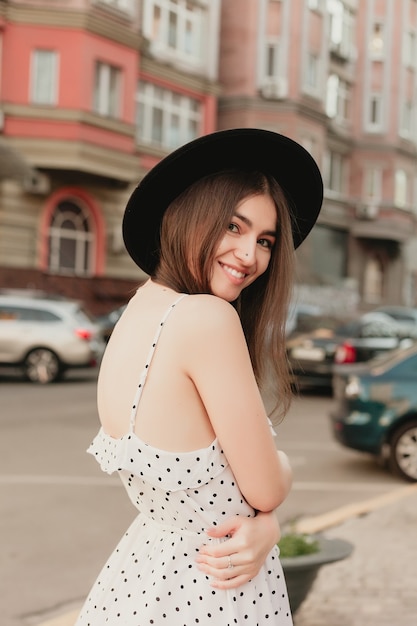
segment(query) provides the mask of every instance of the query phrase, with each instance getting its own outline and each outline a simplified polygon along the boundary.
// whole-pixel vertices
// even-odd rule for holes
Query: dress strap
[[[168,317],[177,304],[189,294],[181,294],[181,296],[175,300],[173,304],[171,304],[165,313],[157,329],[143,370],[139,380],[138,388],[137,388],[130,416],[130,432],[133,432],[135,425],[136,416],[138,407],[149,369],[162,329]]]

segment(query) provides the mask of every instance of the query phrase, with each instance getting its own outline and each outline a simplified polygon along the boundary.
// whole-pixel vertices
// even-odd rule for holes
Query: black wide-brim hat
[[[323,182],[318,166],[308,151],[290,138],[271,131],[249,128],[241,128],[215,132],[196,139],[175,150],[162,160],[146,174],[132,194],[127,204],[122,225],[124,242],[128,252],[136,264],[147,274],[153,274],[159,262],[160,228],[163,216],[170,203],[191,185],[200,179],[224,170],[237,169],[247,171],[259,171],[271,175],[282,188],[291,211],[294,248],[298,247],[310,232],[318,217],[323,199]]]

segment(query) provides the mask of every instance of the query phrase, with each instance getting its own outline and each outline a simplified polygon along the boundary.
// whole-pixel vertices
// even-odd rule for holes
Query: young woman
[[[139,514],[113,553],[93,586],[76,626],[110,624],[171,626],[251,624],[292,624],[291,613],[276,544],[279,534],[274,510],[285,500],[291,485],[291,471],[286,454],[277,450],[259,390],[268,363],[268,377],[274,376],[282,414],[288,407],[290,395],[283,334],[292,281],[294,249],[307,235],[317,218],[322,203],[322,181],[315,162],[300,145],[276,133],[254,129],[233,129],[202,137],[172,153],[145,176],[128,202],[123,225],[125,243],[130,256],[151,277],[134,295],[113,332],[102,362],[98,384],[98,408],[102,428],[89,449],[106,473],[117,471]]]

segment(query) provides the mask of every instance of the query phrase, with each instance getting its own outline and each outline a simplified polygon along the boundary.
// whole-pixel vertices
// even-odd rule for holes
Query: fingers
[[[204,562],[202,563],[198,563],[198,569],[208,576],[210,579],[210,585],[215,588],[222,589],[230,589],[238,587],[247,582],[256,575],[256,571],[252,572],[252,568],[249,568],[245,565],[234,565],[233,561],[233,557],[238,555],[232,555],[230,558],[231,568],[229,563],[229,559],[225,556],[217,561],[213,559],[212,561],[213,565]],[[220,567],[220,562],[222,563],[222,567]]]
[[[223,554],[199,554],[195,560],[197,564],[201,566],[205,566],[211,569],[211,573],[224,570],[226,569],[230,570],[234,568],[238,563],[236,562],[238,555],[234,554],[225,553]]]
[[[206,530],[206,533],[211,537],[219,538],[224,537],[228,535],[232,535],[241,524],[242,520],[241,516],[233,516],[221,524],[217,526],[212,527]]]

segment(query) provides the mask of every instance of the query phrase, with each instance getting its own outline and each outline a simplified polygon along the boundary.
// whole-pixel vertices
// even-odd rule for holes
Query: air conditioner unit
[[[280,99],[286,97],[288,92],[288,86],[287,79],[282,77],[267,80],[261,87],[261,92],[264,97],[269,98],[276,99]]]
[[[50,181],[48,177],[44,174],[34,172],[33,174],[28,176],[24,178],[23,183],[23,187],[26,192],[34,194],[47,195],[50,191]]]
[[[356,211],[356,218],[364,220],[373,220],[378,217],[379,209],[378,205],[372,204],[362,204],[357,206]]]

